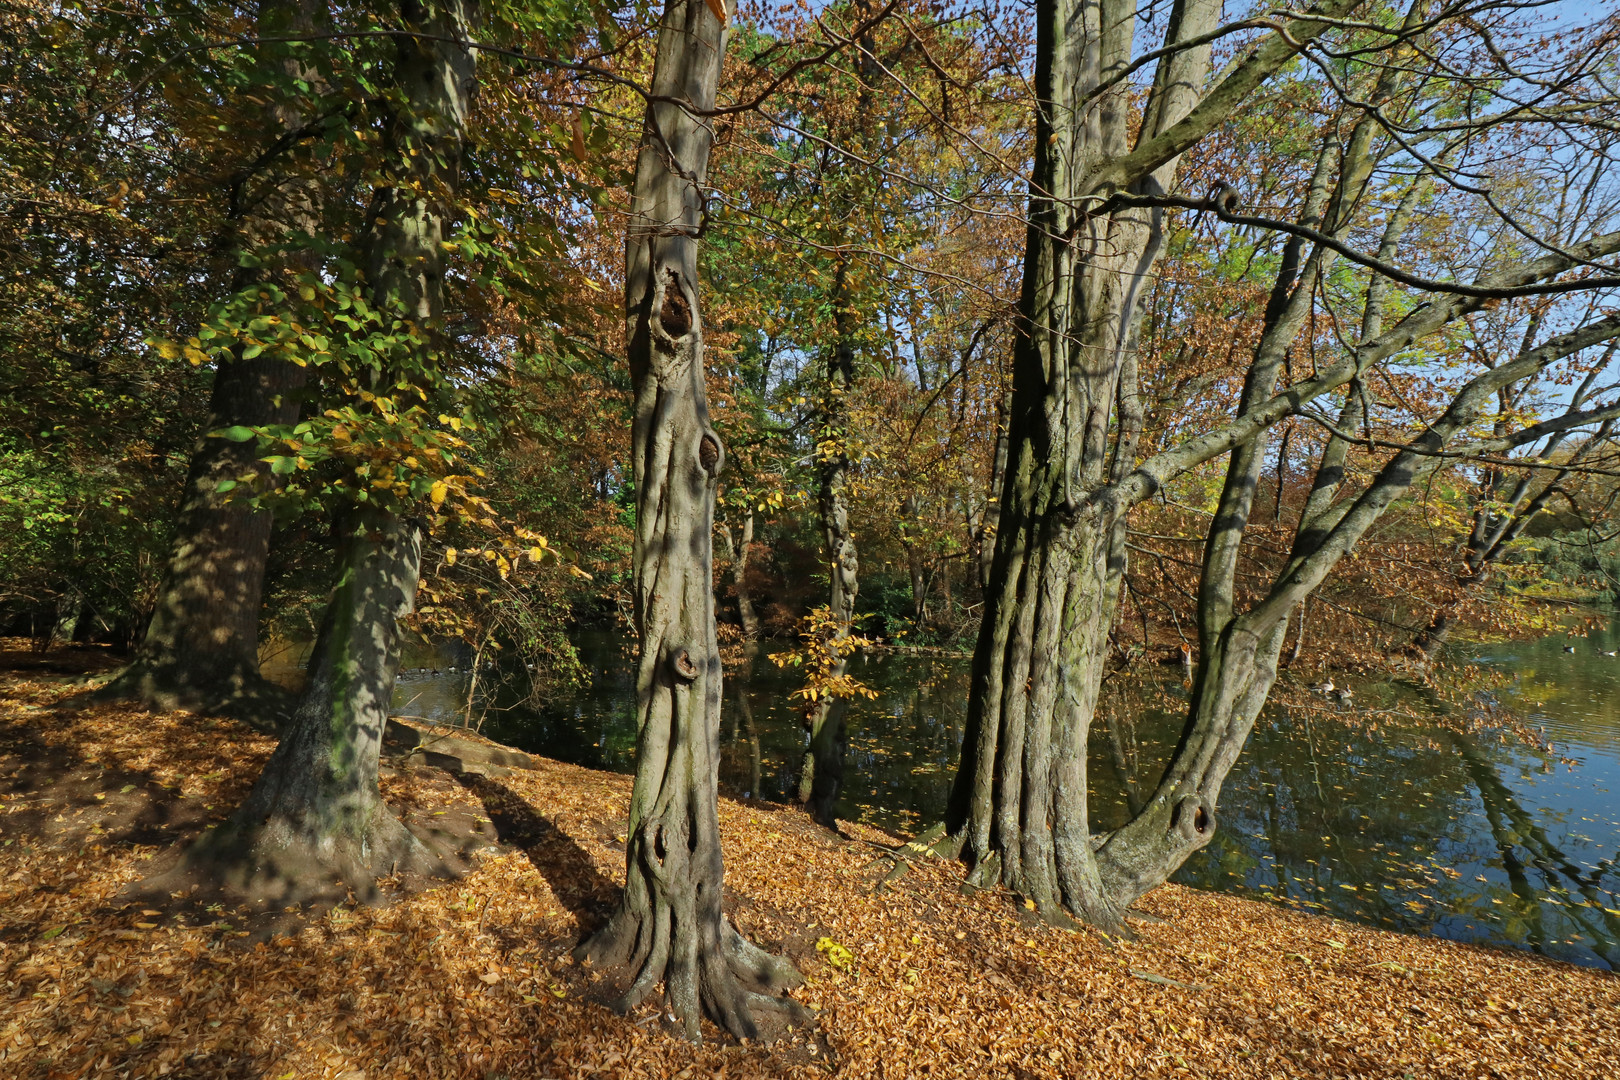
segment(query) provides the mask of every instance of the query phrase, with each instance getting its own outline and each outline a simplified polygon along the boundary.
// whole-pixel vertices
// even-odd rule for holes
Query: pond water
[[[1392,685],[1356,685],[1357,720],[1347,724],[1337,705],[1266,710],[1222,791],[1217,839],[1182,868],[1175,880],[1395,929],[1536,952],[1585,965],[1620,969],[1620,658],[1601,655],[1620,648],[1619,619],[1585,639],[1552,638],[1478,650],[1469,658],[1497,676],[1499,701],[1543,728],[1557,754],[1536,752],[1512,737],[1455,735],[1411,717],[1426,707],[1413,691]],[[841,816],[910,834],[941,817],[960,745],[968,689],[967,658],[890,653],[855,659],[852,672],[879,696],[851,704]],[[598,632],[577,637],[589,684],[537,704],[523,697],[524,671],[481,673],[473,707],[489,737],[544,755],[604,769],[632,770],[635,734],[631,639]],[[735,793],[786,800],[794,790],[806,737],[790,694],[796,674],[770,663],[769,645],[727,678],[722,733],[721,784]],[[1122,824],[1138,791],[1150,789],[1179,734],[1184,694],[1177,672],[1108,691],[1091,741],[1092,819],[1099,829]],[[465,662],[449,648],[407,656],[394,703],[397,714],[457,724],[468,712],[470,672],[447,670]]]

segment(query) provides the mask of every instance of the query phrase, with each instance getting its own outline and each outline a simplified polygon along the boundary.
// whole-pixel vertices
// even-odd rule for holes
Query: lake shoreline
[[[392,804],[422,819],[468,811],[499,834],[462,879],[372,909],[350,905],[296,914],[264,938],[243,914],[120,909],[117,894],[168,848],[227,812],[243,794],[274,743],[233,722],[110,706],[57,707],[72,689],[58,678],[0,676],[0,773],[6,780],[0,896],[6,916],[0,959],[16,992],[0,1006],[0,1061],[9,1075],[80,1074],[100,1063],[142,1077],[190,1063],[181,1075],[414,1076],[674,1075],[683,1069],[736,1076],[825,1076],[830,1058],[840,1076],[929,1075],[1052,1077],[1174,1074],[1479,1076],[1485,1064],[1502,1076],[1591,1075],[1596,1063],[1620,1056],[1620,976],[1540,957],[1405,935],[1172,884],[1148,896],[1141,907],[1164,922],[1139,924],[1134,943],[1049,928],[996,894],[962,897],[955,863],[928,863],[877,894],[873,846],[887,834],[853,824],[841,840],[782,804],[724,799],[720,808],[728,861],[728,908],[747,935],[790,957],[811,979],[796,995],[819,1012],[817,1032],[770,1049],[734,1045],[711,1030],[697,1049],[664,1030],[652,1007],[620,1019],[593,1002],[601,987],[566,951],[611,902],[624,857],[613,830],[628,798],[629,777],[552,761],[486,778],[452,777],[437,768],[397,766],[384,784]],[[18,767],[26,746],[62,764],[56,785]],[[847,970],[831,966],[819,941],[834,939],[854,955]],[[128,822],[182,821],[176,830],[119,831]],[[27,824],[52,822],[30,839]]]

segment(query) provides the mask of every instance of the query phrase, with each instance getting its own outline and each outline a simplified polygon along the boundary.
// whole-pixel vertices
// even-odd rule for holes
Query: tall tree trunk
[[[751,511],[746,514],[741,531],[740,542],[735,542],[729,525],[721,525],[720,531],[726,545],[726,555],[731,567],[734,591],[744,640],[750,642],[757,640],[760,635],[760,623],[747,582],[750,548],[753,541],[755,522],[754,515]]]
[[[1121,71],[1131,58],[1135,7],[1122,1],[1042,0],[1037,6],[1036,162],[1030,185],[1030,222],[1015,347],[1006,472],[984,617],[975,653],[966,739],[947,819],[978,884],[1001,883],[1054,919],[1064,907],[1101,926],[1118,927],[1124,907],[1106,889],[1092,849],[1087,806],[1086,747],[1123,570],[1123,509],[1107,498],[1094,499],[1110,477],[1134,465],[1133,431],[1108,462],[1110,419],[1141,415],[1134,385],[1134,330],[1138,300],[1159,253],[1163,229],[1159,211],[1082,212],[1095,174],[1128,151],[1130,100],[1122,85],[1087,101],[1102,81]],[[1192,46],[1163,60],[1140,127],[1142,143],[1159,136],[1184,116],[1201,93],[1208,68],[1208,46]],[[1173,9],[1166,41],[1180,43],[1211,30],[1220,10],[1211,0],[1184,0]],[[1133,188],[1152,195],[1166,190],[1175,172],[1174,157],[1143,175]]]
[[[705,2],[670,0],[662,18],[626,238],[626,334],[634,395],[633,460],[637,504],[633,567],[637,637],[638,762],[629,812],[626,886],[612,919],[576,950],[579,959],[628,971],[629,985],[615,1006],[622,1011],[634,1007],[662,982],[666,1007],[695,1042],[703,1013],[738,1037],[759,1038],[758,1013],[799,1014],[799,1006],[776,992],[801,980],[796,969],[747,942],[722,914],[723,868],[717,805],[722,671],[715,631],[712,559],[714,501],[725,454],[707,415],[697,251],[712,130],[710,120],[684,111],[678,101],[700,113],[713,107],[726,37],[724,25]]]
[[[386,808],[377,786],[378,759],[399,659],[397,620],[412,611],[420,570],[421,529],[396,510],[359,502],[340,514],[341,576],[323,615],[307,684],[281,742],[241,809],[194,847],[190,861],[222,863],[227,882],[270,896],[328,884],[333,874],[362,891],[398,865],[421,870],[438,868],[435,859]],[[411,337],[420,368],[432,368],[431,340],[443,318],[443,244],[452,216],[476,78],[475,54],[461,42],[471,37],[477,7],[468,0],[404,0],[400,10],[402,27],[425,37],[398,36],[395,74],[403,106],[389,125],[388,164],[395,182],[376,191],[360,252],[373,307]],[[390,389],[412,374],[381,358],[371,371],[374,386]]]
[[[850,414],[848,396],[853,386],[858,323],[847,259],[840,258],[835,274],[832,298],[837,339],[828,357],[818,449],[820,480],[818,500],[829,579],[829,612],[837,638],[847,638],[852,632],[858,588],[858,555],[850,523],[847,499],[850,464],[848,449]],[[803,756],[798,796],[819,824],[834,828],[833,808],[842,785],[844,733],[848,704],[846,700],[822,696],[811,705],[807,720],[810,741]],[[836,658],[828,677],[838,679],[847,672],[847,657],[833,645],[826,645]]]
[[[421,538],[419,529],[390,515],[355,514],[348,525],[340,561],[342,575],[327,607],[311,658],[305,691],[280,743],[246,800],[229,821],[205,835],[187,856],[191,866],[214,863],[224,887],[272,905],[329,892],[334,875],[363,898],[374,892],[376,879],[398,870],[433,871],[437,861],[388,809],[378,788],[379,754],[398,664],[398,619],[411,612],[419,573]]]
[[[1304,18],[1259,42],[1206,91],[1210,34],[1221,10],[1213,0],[1178,0],[1166,19],[1165,50],[1136,126],[1124,76],[1132,58],[1136,8],[1123,0],[1039,0],[1036,7],[1036,159],[1030,185],[1030,217],[1014,357],[1007,460],[995,554],[975,656],[963,753],[946,818],[977,885],[1000,883],[1055,920],[1064,908],[1101,927],[1119,928],[1126,905],[1212,837],[1219,778],[1231,764],[1217,735],[1184,740],[1182,752],[1198,762],[1199,782],[1160,784],[1128,827],[1105,838],[1091,836],[1088,814],[1087,744],[1126,566],[1125,513],[1189,463],[1241,446],[1284,415],[1274,400],[1223,435],[1202,435],[1138,465],[1135,446],[1144,424],[1135,353],[1137,302],[1154,269],[1164,232],[1156,202],[1173,182],[1179,154],[1236,111],[1254,90],[1328,27]],[[1229,212],[1237,196],[1217,183],[1205,205]],[[1315,10],[1335,18],[1357,0],[1324,0]],[[1328,375],[1340,386],[1354,368],[1347,364]]]
[[[134,662],[100,693],[107,697],[131,697],[157,707],[242,712],[255,719],[269,719],[284,703],[284,695],[260,677],[257,652],[261,599],[272,526],[272,515],[219,494],[220,483],[255,475],[258,488],[272,481],[254,441],[235,442],[207,434],[222,428],[288,424],[296,419],[308,370],[269,352],[247,360],[238,351],[215,372],[207,420],[192,453],[167,568],[150,621]],[[319,183],[287,166],[287,152],[271,155],[261,175],[243,177],[233,188],[234,252],[248,253],[318,234],[321,226]],[[257,27],[264,36],[309,31],[325,21],[326,5],[315,0],[261,3]],[[282,100],[267,108],[268,143],[294,145],[307,117],[297,104]],[[319,75],[279,46],[262,45],[264,63],[282,78],[315,82]],[[276,274],[277,259],[245,271],[232,258],[233,292]],[[281,269],[309,269],[294,255],[278,261]]]

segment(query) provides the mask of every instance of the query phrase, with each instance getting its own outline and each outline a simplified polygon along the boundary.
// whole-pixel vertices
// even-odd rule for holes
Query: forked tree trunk
[[[1196,437],[1138,466],[1135,447],[1143,425],[1134,340],[1138,301],[1155,265],[1163,235],[1161,211],[1150,208],[1173,182],[1178,154],[1208,133],[1328,24],[1302,19],[1258,43],[1210,89],[1207,38],[1221,12],[1214,0],[1178,0],[1166,19],[1165,50],[1136,126],[1124,76],[1132,55],[1136,6],[1123,0],[1038,0],[1036,161],[1030,187],[1030,220],[1014,357],[1007,458],[995,550],[973,669],[966,738],[947,819],[976,885],[1002,884],[1055,920],[1066,910],[1104,928],[1119,928],[1127,905],[1210,840],[1214,827],[1214,796],[1230,763],[1222,729],[1186,736],[1171,771],[1128,826],[1109,837],[1092,837],[1088,815],[1087,745],[1125,569],[1125,515],[1169,475],[1246,442],[1286,413],[1276,401],[1221,432]],[[1259,680],[1221,678],[1208,683],[1223,699],[1251,700]],[[1205,205],[1229,211],[1234,196],[1218,184]],[[1326,0],[1316,10],[1337,17],[1357,0]],[[1324,392],[1348,378],[1349,365],[1323,376]],[[1233,655],[1248,656],[1258,643],[1243,642]]]
[[[722,673],[715,628],[712,559],[714,501],[725,454],[706,410],[697,249],[712,132],[710,120],[686,113],[675,101],[701,112],[714,106],[726,30],[706,2],[671,0],[663,14],[631,205],[626,244],[626,332],[634,396],[633,458],[637,508],[633,559],[635,622],[639,639],[637,764],[629,815],[626,883],[620,905],[608,922],[576,950],[577,958],[624,971],[629,984],[615,1007],[628,1011],[663,983],[665,1006],[695,1042],[704,1013],[737,1037],[758,1038],[760,1013],[800,1015],[799,1006],[777,993],[801,980],[796,969],[745,941],[722,912],[723,864],[718,821],[718,776]]]
[[[397,620],[412,611],[420,569],[421,530],[397,511],[359,501],[341,514],[342,575],[323,615],[306,687],[279,746],[244,804],[227,824],[205,836],[191,852],[190,863],[210,862],[228,883],[262,895],[316,889],[334,876],[358,890],[370,890],[376,878],[399,868],[434,870],[437,860],[396,820],[381,799],[377,781],[379,754],[399,658]],[[443,243],[451,220],[476,76],[474,53],[461,43],[471,37],[475,5],[459,0],[426,3],[408,0],[401,5],[401,26],[425,37],[397,37],[396,80],[403,106],[389,126],[387,163],[395,182],[374,192],[370,229],[361,238],[360,253],[374,309],[393,319],[396,333],[412,342],[417,370],[397,370],[384,358],[369,371],[375,386],[390,388],[433,367],[432,339],[443,316]]]
[[[272,515],[220,494],[220,483],[257,477],[241,490],[264,486],[271,478],[254,441],[238,442],[209,437],[209,432],[232,426],[282,425],[296,420],[308,370],[270,353],[244,360],[240,351],[216,370],[206,425],[193,450],[168,563],[151,619],[133,663],[97,696],[134,698],[155,707],[246,713],[254,719],[272,719],[286,696],[259,676],[258,635],[262,592],[272,528]],[[320,196],[316,181],[285,168],[285,153],[273,156],[260,175],[245,177],[237,187],[236,250],[250,253],[287,240],[316,235],[320,228]],[[258,27],[266,35],[308,31],[321,21],[324,5],[311,0],[260,4]],[[283,101],[267,108],[268,141],[297,144],[296,133],[307,121],[301,108]],[[304,64],[265,44],[266,61],[281,77],[313,81],[319,77]],[[233,290],[242,288],[274,271],[234,271]]]
[[[1124,428],[1111,471],[1127,470],[1134,462],[1132,423],[1141,424],[1134,383],[1134,326],[1139,296],[1158,256],[1162,229],[1158,211],[1081,212],[1092,173],[1128,150],[1129,103],[1122,86],[1082,105],[1099,84],[1129,62],[1135,18],[1130,3],[1043,0],[1037,7],[1037,121],[1024,278],[1016,336],[1005,476],[984,617],[975,653],[966,740],[947,819],[978,884],[1001,883],[1055,919],[1063,907],[1102,927],[1118,927],[1124,907],[1105,887],[1092,849],[1087,804],[1086,748],[1121,582],[1124,508],[1106,496],[1111,421],[1117,414]],[[1208,69],[1208,48],[1194,46],[1163,60],[1141,127],[1144,142],[1166,131],[1196,102]],[[1167,41],[1181,42],[1212,29],[1220,6],[1207,0],[1183,0],[1173,11]],[[1153,195],[1167,189],[1175,170],[1174,158],[1141,176],[1134,189]]]

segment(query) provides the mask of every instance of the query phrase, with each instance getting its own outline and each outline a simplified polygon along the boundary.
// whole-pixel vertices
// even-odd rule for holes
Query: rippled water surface
[[[1346,725],[1328,704],[1294,713],[1268,708],[1221,794],[1218,838],[1176,875],[1186,885],[1243,893],[1380,926],[1538,952],[1602,968],[1620,964],[1620,658],[1600,655],[1620,648],[1620,622],[1582,640],[1558,637],[1482,650],[1472,659],[1506,679],[1503,700],[1541,725],[1565,763],[1508,738],[1456,736],[1413,719],[1376,719],[1385,712],[1422,712],[1421,699],[1395,686],[1358,686],[1356,700],[1375,720]],[[854,674],[878,692],[877,699],[852,704],[841,816],[909,832],[940,818],[960,745],[967,692],[967,659],[889,654],[856,660]],[[539,705],[522,699],[523,671],[481,673],[471,701],[487,735],[527,750],[586,765],[624,771],[633,768],[634,718],[630,642],[619,635],[585,634],[577,642],[591,677],[588,685]],[[733,791],[784,800],[794,789],[806,735],[788,695],[795,681],[762,654],[726,681],[721,782]],[[1108,694],[1090,746],[1094,825],[1105,829],[1123,821],[1138,790],[1149,790],[1180,730],[1179,683],[1162,681]],[[397,713],[454,723],[468,714],[470,676],[448,649],[409,656],[394,701]]]

